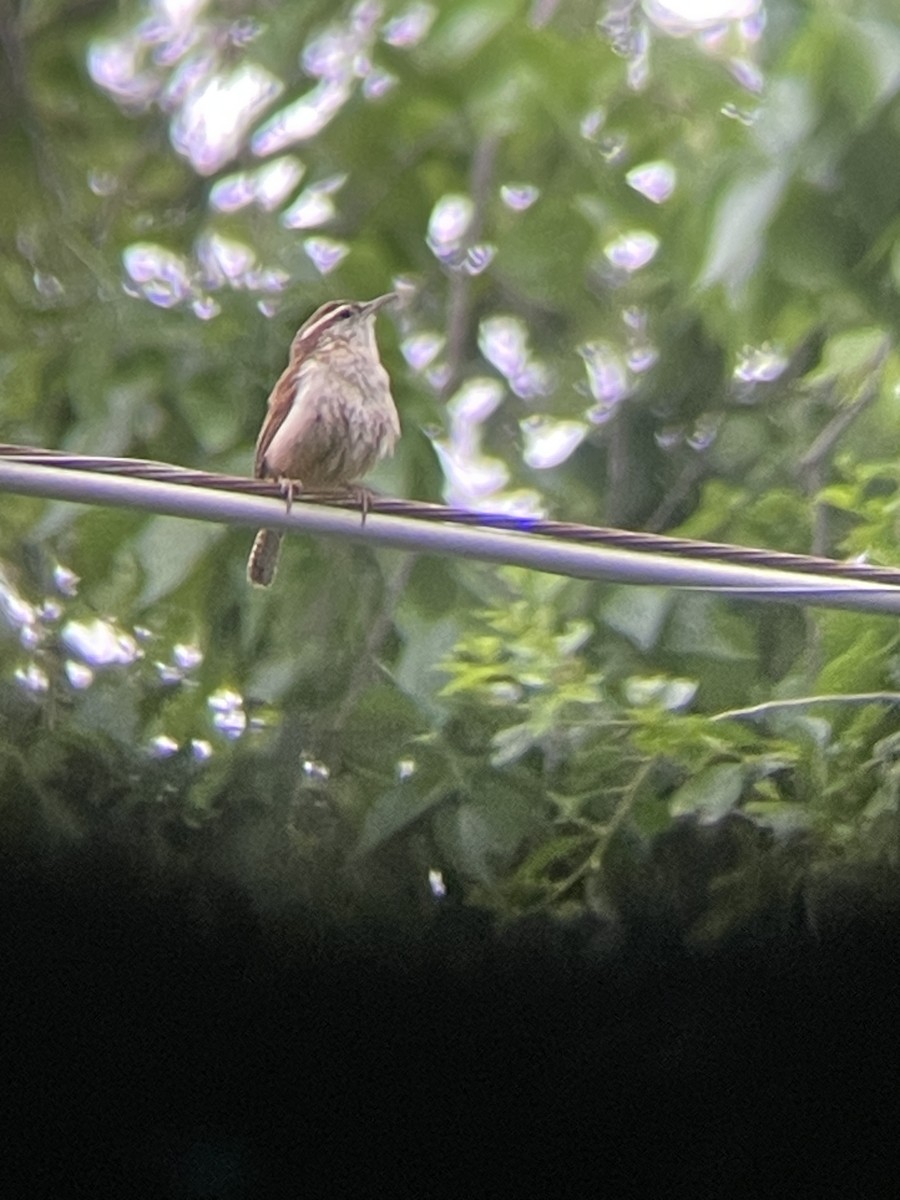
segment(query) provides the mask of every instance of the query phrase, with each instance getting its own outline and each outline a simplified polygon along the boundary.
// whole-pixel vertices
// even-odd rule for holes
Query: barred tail
[[[247,576],[250,583],[260,587],[268,587],[272,582],[275,576],[283,534],[273,530],[262,529],[257,534],[247,563]]]

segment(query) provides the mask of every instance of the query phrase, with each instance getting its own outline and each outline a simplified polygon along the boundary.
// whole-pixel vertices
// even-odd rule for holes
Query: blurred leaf
[[[781,166],[769,168],[736,180],[719,202],[706,259],[700,270],[698,282],[702,288],[718,283],[724,284],[731,293],[738,292],[744,285],[757,263],[764,247],[766,230],[773,217],[782,198],[787,181],[787,173]]]
[[[615,588],[610,599],[603,604],[601,612],[605,623],[632,642],[641,651],[648,652],[655,647],[672,606],[672,595],[670,591],[648,587],[638,588]]]
[[[677,790],[671,798],[670,809],[673,816],[695,815],[702,821],[712,821],[734,808],[742,795],[745,779],[745,768],[740,763],[726,763],[708,767],[694,776]]]
[[[474,780],[470,798],[443,810],[434,825],[439,847],[455,869],[464,876],[489,887],[507,870],[527,837],[540,827],[542,816],[532,797],[501,776],[484,773]]]
[[[423,788],[420,780],[414,776],[411,780],[406,781],[384,793],[375,801],[366,816],[361,836],[353,852],[354,857],[360,857],[373,851],[444,800],[447,795],[446,785],[442,782],[430,787]]]
[[[174,517],[158,516],[150,519],[134,544],[137,556],[145,574],[144,587],[138,601],[139,606],[148,606],[169,595],[185,581],[214,544],[221,540],[224,531],[218,526],[208,522],[190,521]]]
[[[403,648],[393,672],[397,685],[422,705],[436,710],[435,696],[439,683],[443,680],[440,664],[456,643],[460,629],[458,618],[454,616],[432,619],[420,617],[406,610],[398,616],[398,626],[403,636]]]
[[[736,614],[728,610],[719,598],[707,595],[681,595],[673,607],[666,635],[666,648],[682,655],[696,655],[724,661],[754,661],[755,654],[748,628]]]
[[[807,382],[811,385],[840,380],[846,387],[854,380],[858,383],[864,382],[883,361],[891,341],[882,329],[868,327],[846,331],[829,338],[825,344],[821,365],[808,376]]]
[[[434,28],[434,32],[423,52],[426,64],[431,64],[435,67],[446,62],[456,63],[473,57],[507,25],[519,7],[518,0],[496,0],[489,6],[469,0],[447,7]]]
[[[819,675],[817,685],[823,692],[855,692],[876,691],[885,685],[885,667],[889,654],[895,651],[898,635],[884,624],[879,625],[868,629],[860,628],[851,643],[831,656]]]

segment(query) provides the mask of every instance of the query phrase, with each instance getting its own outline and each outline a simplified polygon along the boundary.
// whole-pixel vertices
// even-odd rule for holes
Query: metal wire
[[[490,530],[525,533],[562,542],[601,545],[619,549],[808,574],[900,587],[900,570],[817,557],[733,545],[522,516],[468,510],[368,494],[366,505],[367,513],[400,516],[414,520],[472,526]],[[140,479],[247,495],[283,498],[282,488],[273,482],[193,470],[147,460],[71,454],[67,452],[0,443],[0,458],[16,463]],[[302,491],[295,496],[295,503],[323,504],[344,509],[359,510],[359,495],[348,493]]]

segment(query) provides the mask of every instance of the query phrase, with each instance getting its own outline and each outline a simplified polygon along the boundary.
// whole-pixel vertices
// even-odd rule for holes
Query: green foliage
[[[451,0],[438,6],[285,4],[197,5],[188,40],[167,39],[163,7],[147,0],[112,5],[30,4],[0,15],[9,86],[0,99],[0,433],[5,440],[248,473],[264,402],[298,322],[327,297],[372,295],[403,279],[416,294],[379,336],[405,425],[398,456],[372,480],[387,491],[428,500],[470,485],[474,502],[792,551],[898,560],[898,193],[899,21],[888,0],[856,6],[771,0],[759,43],[752,23],[725,23],[721,37],[670,36],[637,6]],[[122,836],[176,859],[210,854],[254,888],[309,889],[336,905],[431,903],[442,886],[498,910],[667,907],[678,929],[702,943],[746,925],[766,892],[791,897],[800,877],[856,855],[897,859],[898,649],[892,620],[727,601],[718,595],[607,587],[289,539],[272,594],[251,593],[243,577],[250,535],[180,521],[3,496],[0,529],[0,775],[4,837]],[[471,203],[470,224],[442,259],[428,225],[448,195]],[[264,71],[274,90],[256,111],[225,121],[227,84]],[[273,113],[331,96],[292,142],[261,146]],[[463,383],[488,379],[501,397],[490,414],[462,419],[451,402]],[[570,457],[540,457],[564,420],[582,437]],[[491,346],[485,322],[514,319],[523,347]],[[282,195],[263,191],[270,164],[298,172]],[[348,251],[335,267],[317,265],[311,237]],[[674,186],[660,197],[635,185],[648,166]],[[325,207],[295,223],[287,216],[302,197]],[[432,335],[436,353],[422,366],[410,344]],[[229,206],[220,197],[253,185],[258,199]],[[420,11],[434,20],[414,38],[404,24]],[[636,246],[656,248],[642,266],[623,262]],[[206,84],[220,107],[203,109]]]

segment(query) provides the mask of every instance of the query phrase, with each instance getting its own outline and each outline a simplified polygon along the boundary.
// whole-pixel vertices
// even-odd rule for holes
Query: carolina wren
[[[381,458],[391,453],[400,434],[399,418],[391,395],[389,378],[380,361],[373,323],[378,310],[397,297],[393,292],[367,302],[334,301],[324,304],[300,327],[291,344],[289,362],[270,394],[267,413],[256,444],[254,477],[279,479],[287,488],[286,495],[291,498],[294,484],[315,490],[342,489],[362,479]],[[263,529],[258,532],[248,560],[248,580],[256,586],[269,586],[274,578],[282,536],[280,531]]]

